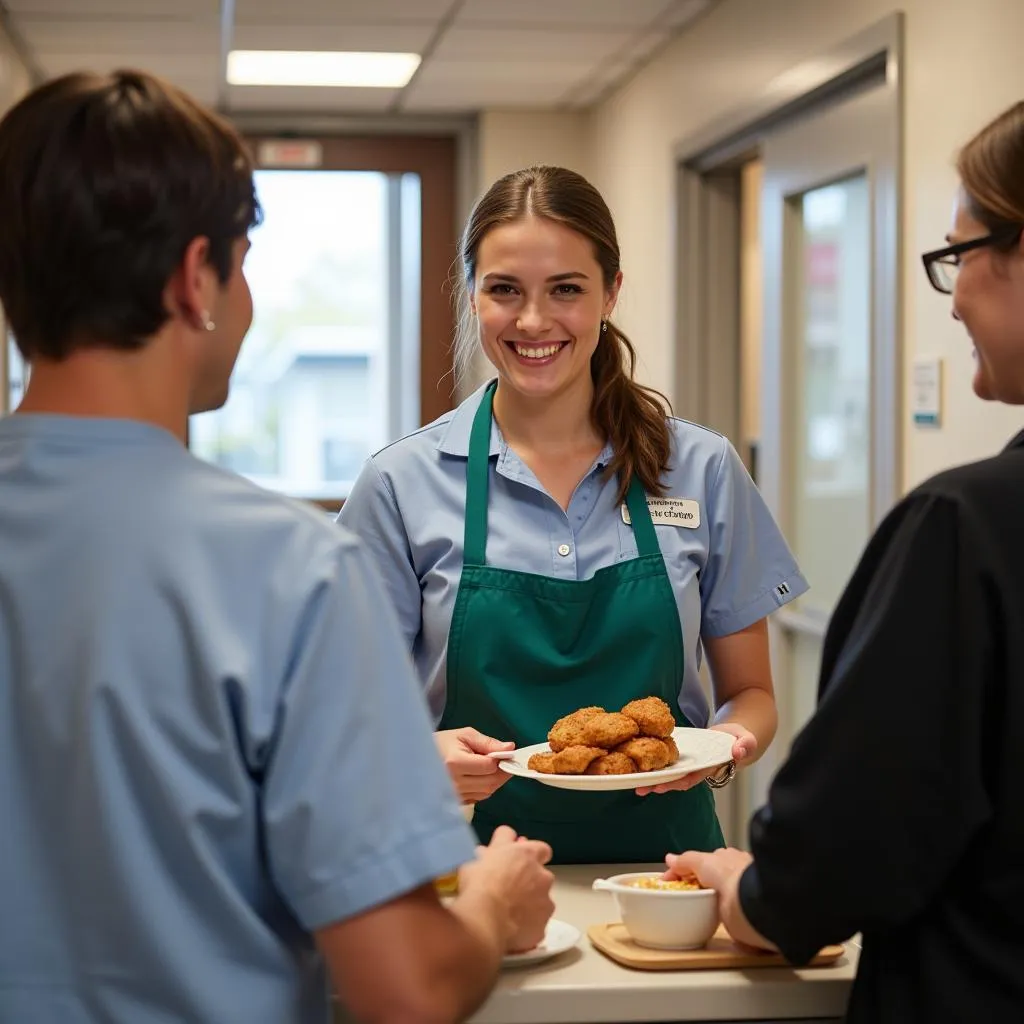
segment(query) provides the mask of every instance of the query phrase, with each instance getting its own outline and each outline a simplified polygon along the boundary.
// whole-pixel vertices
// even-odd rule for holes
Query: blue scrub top
[[[702,655],[701,636],[719,637],[744,629],[805,592],[808,586],[769,511],[728,439],[706,428],[675,418],[669,420],[672,443],[671,465],[663,477],[666,499],[676,499],[669,508],[650,499],[659,541],[676,598],[684,639],[684,677],[680,681],[679,706],[690,722],[703,727],[712,714],[698,676]],[[462,567],[468,447],[472,421],[485,389],[481,387],[455,410],[377,453],[367,461],[338,517],[340,522],[364,541],[382,575],[437,724],[445,707],[447,640]],[[608,445],[575,491],[567,512],[553,499],[492,423],[487,555],[488,565],[571,580],[588,579],[603,567],[638,555],[633,532],[617,500],[618,482],[603,475],[614,454]],[[691,512],[691,519],[662,514],[672,509]]]
[[[429,717],[392,612],[362,544],[319,514],[194,459],[171,434],[139,422],[14,415],[0,422],[0,1021],[80,1024],[163,1024],[168,1021],[303,1024],[330,1019],[326,973],[309,932],[395,898],[473,858],[474,842],[435,747]]]

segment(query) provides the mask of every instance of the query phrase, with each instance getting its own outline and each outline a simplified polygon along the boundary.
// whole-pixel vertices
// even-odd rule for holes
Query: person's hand
[[[487,755],[493,752],[514,750],[514,743],[501,741],[483,734],[470,726],[458,729],[435,732],[435,738],[438,749],[460,798],[463,803],[474,803],[487,799],[512,777],[499,769],[497,760]]]
[[[478,848],[478,858],[460,869],[459,884],[460,893],[469,893],[475,885],[490,886],[500,897],[506,909],[505,919],[506,953],[522,952],[534,948],[544,937],[546,926],[554,911],[551,892],[554,876],[544,867],[551,859],[552,851],[549,845],[543,842],[520,837],[509,826],[499,826],[494,832],[488,846]]]
[[[741,767],[744,761],[748,760],[757,752],[758,744],[756,736],[740,724],[726,722],[709,726],[711,730],[724,732],[733,736],[732,757],[737,767]],[[701,783],[708,777],[720,771],[722,766],[715,767],[689,773],[671,782],[649,787],[640,787],[635,791],[638,796],[645,796],[652,793],[658,794],[674,791],[685,791]]]
[[[774,950],[775,946],[767,939],[756,931],[746,918],[738,897],[739,879],[753,860],[750,854],[733,848],[723,848],[711,853],[691,851],[678,855],[670,854],[665,857],[667,869],[663,877],[667,879],[679,879],[696,878],[702,887],[715,890],[718,894],[721,922],[735,941],[750,948]]]

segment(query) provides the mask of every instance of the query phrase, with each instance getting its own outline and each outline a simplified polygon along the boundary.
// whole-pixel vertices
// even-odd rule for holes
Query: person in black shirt
[[[824,646],[817,711],[795,742],[750,830],[752,855],[733,850],[667,856],[670,877],[695,873],[702,883],[718,890],[723,922],[736,940],[754,947],[778,948],[793,965],[805,964],[821,946],[862,933],[862,953],[846,1019],[858,1022],[1024,1021],[1024,432],[998,456],[942,473],[917,488],[892,511],[872,538],[830,622]],[[957,166],[961,184],[949,246],[923,255],[930,283],[952,297],[952,315],[963,323],[977,350],[973,390],[983,399],[1024,405],[1024,103],[1018,103],[981,131],[961,152]]]

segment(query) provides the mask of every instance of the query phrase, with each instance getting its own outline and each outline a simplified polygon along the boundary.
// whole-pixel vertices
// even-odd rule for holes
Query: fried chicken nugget
[[[639,727],[634,720],[620,713],[603,713],[591,717],[583,724],[582,735],[584,744],[609,750],[638,735]]]
[[[584,774],[589,765],[598,758],[604,756],[606,751],[600,748],[582,745],[574,745],[554,754],[555,771],[559,774],[579,775]]]
[[[668,704],[658,697],[649,697],[632,701],[622,708],[621,713],[635,721],[642,736],[665,738],[671,736],[676,723],[671,709]]]
[[[556,753],[575,745],[585,745],[582,730],[584,724],[591,718],[605,713],[603,707],[591,706],[579,709],[555,722],[548,734],[548,740],[551,750]]]
[[[578,775],[583,774],[591,763],[606,753],[603,749],[576,745],[558,752],[532,754],[527,763],[528,769],[544,774],[559,774]]]
[[[639,771],[644,772],[660,770],[668,765],[672,759],[669,747],[662,739],[651,737],[638,737],[627,741],[616,747],[616,752],[626,754],[637,764]]]
[[[636,764],[631,758],[622,753],[612,752],[596,759],[587,768],[585,774],[590,775],[617,775],[634,773],[638,771]]]
[[[557,755],[553,753],[535,753],[528,758],[527,766],[529,770],[535,771],[544,774],[555,774],[554,759]]]
[[[669,751],[671,759],[669,763],[671,765],[680,758],[680,752],[672,736],[668,736],[663,739],[663,741]]]

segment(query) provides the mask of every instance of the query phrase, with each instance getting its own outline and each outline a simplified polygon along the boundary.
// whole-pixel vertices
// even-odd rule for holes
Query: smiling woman
[[[710,786],[730,780],[736,764],[633,790],[581,792],[546,787],[499,771],[494,752],[543,742],[552,723],[579,708],[619,708],[645,698],[661,698],[674,724],[724,731],[735,763],[748,764],[772,740],[776,718],[764,617],[807,587],[762,500],[727,440],[711,431],[669,417],[663,396],[633,380],[635,350],[611,320],[623,279],[613,218],[599,193],[582,176],[561,168],[534,167],[501,178],[485,193],[471,214],[461,243],[463,317],[456,362],[465,369],[480,347],[497,375],[452,413],[378,453],[364,467],[339,518],[368,544],[381,568],[435,717],[438,744],[464,802],[477,804],[473,826],[484,841],[500,823],[551,842],[558,862],[636,862],[660,859],[678,838],[711,850],[722,842]],[[709,708],[697,673],[705,654],[712,668],[715,707]]]
[[[462,238],[463,277],[460,292],[463,314],[456,350],[456,367],[464,373],[479,343],[504,383],[494,398],[498,422],[518,416],[509,404],[570,397],[592,410],[576,443],[584,463],[610,438],[616,455],[611,470],[623,480],[636,473],[650,494],[664,494],[660,474],[671,444],[665,415],[668,404],[662,395],[633,381],[636,354],[630,342],[610,321],[622,282],[618,244],[611,214],[598,192],[578,174],[562,168],[538,167],[505,176],[493,185],[477,206]],[[526,413],[526,421],[534,421],[535,409]]]

